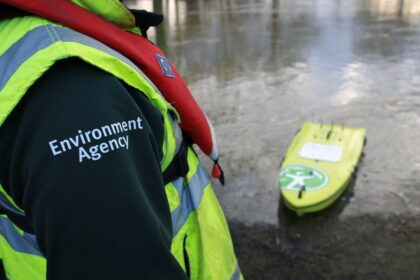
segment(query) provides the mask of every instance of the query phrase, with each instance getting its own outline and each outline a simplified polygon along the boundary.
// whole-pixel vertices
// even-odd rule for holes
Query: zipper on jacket
[[[186,236],[185,234],[183,241],[183,252],[185,265],[186,273],[189,279],[190,279],[191,273],[190,269],[190,265],[188,253],[186,247],[187,234]]]

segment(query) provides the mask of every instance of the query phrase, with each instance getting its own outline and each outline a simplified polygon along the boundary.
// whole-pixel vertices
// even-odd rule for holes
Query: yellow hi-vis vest
[[[28,16],[0,21],[0,127],[31,86],[57,61],[72,57],[76,57],[109,73],[144,93],[154,107],[160,110],[164,118],[164,130],[163,157],[161,163],[162,173],[169,166],[181,145],[182,133],[176,121],[172,117],[176,113],[142,71],[124,56],[105,45],[85,35],[40,18]],[[188,265],[191,279],[242,279],[237,262],[225,217],[213,191],[209,180],[193,150],[189,147],[187,152],[188,174],[164,185],[172,217],[173,235],[171,251],[185,271]],[[36,243],[36,236],[23,230],[11,222],[6,215],[0,215],[0,255],[8,278],[14,280],[37,280],[46,278],[46,260]],[[16,216],[24,217],[25,213],[0,186],[0,206]]]

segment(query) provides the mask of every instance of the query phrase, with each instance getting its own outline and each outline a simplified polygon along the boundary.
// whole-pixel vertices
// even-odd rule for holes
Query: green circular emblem
[[[292,165],[285,168],[281,169],[279,177],[279,186],[281,189],[290,190],[300,191],[304,185],[307,191],[316,190],[322,188],[327,185],[328,181],[328,176],[323,172],[314,168],[305,166]]]

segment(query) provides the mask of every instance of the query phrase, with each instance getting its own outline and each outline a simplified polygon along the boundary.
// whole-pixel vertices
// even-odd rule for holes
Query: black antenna
[[[302,185],[300,189],[298,194],[298,198],[301,199],[302,197],[303,192],[307,190],[306,189],[305,185]]]
[[[331,126],[329,131],[328,131],[326,139],[329,140],[330,137],[332,133],[333,127],[333,123],[331,123]]]

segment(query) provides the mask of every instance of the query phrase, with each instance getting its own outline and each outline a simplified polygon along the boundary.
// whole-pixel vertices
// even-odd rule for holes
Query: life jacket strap
[[[225,181],[224,172],[221,166],[218,161],[218,159],[213,161],[215,162],[214,163],[212,171],[212,177],[218,179],[221,184],[222,185],[224,186],[225,185]]]
[[[165,185],[181,177],[185,177],[189,170],[188,161],[187,159],[189,142],[187,136],[185,136],[184,140],[182,140],[181,146],[179,150],[167,168],[163,173],[164,183]],[[224,187],[225,181],[224,174],[223,170],[219,163],[217,158],[217,160],[214,160],[214,163],[212,171],[212,177],[217,178]]]
[[[189,170],[188,162],[187,158],[188,146],[186,142],[187,141],[182,141],[181,145],[178,152],[177,153],[167,168],[163,173],[164,183],[165,185],[176,180],[177,179],[181,177],[186,177],[187,174]]]

